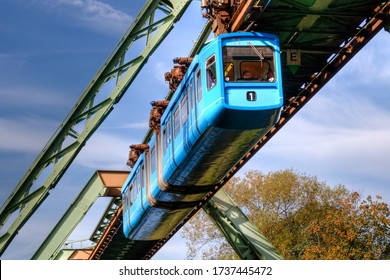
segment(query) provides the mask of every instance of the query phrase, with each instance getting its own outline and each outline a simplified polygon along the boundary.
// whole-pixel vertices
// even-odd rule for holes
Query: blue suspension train
[[[279,120],[283,99],[279,40],[275,35],[262,33],[241,32],[220,35],[207,44],[193,59],[170,101],[163,112],[159,121],[159,127],[153,134],[148,144],[139,145],[137,160],[132,165],[132,170],[122,189],[123,225],[125,237],[134,240],[158,240],[167,236],[172,230],[199,202],[237,163],[269,130]]]

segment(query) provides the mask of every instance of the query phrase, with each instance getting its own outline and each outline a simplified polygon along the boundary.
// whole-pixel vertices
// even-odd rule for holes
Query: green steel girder
[[[127,89],[149,57],[165,37],[188,6],[191,0],[174,1],[148,0],[129,30],[120,41],[110,56],[92,80],[66,119],[58,129],[0,209],[0,230],[10,220],[15,219],[7,231],[0,238],[0,256],[24,224],[49,194],[49,190],[54,188],[88,139],[108,115]],[[284,86],[289,95],[295,96],[298,89],[307,82],[307,74],[315,73],[322,68],[321,62],[326,61],[330,54],[339,49],[340,43],[356,33],[356,28],[374,6],[381,4],[381,0],[348,0],[344,1],[330,0],[323,1],[305,0],[296,1],[288,0],[273,0],[267,8],[267,12],[256,20],[256,30],[278,33],[283,49],[300,49],[308,56],[306,64],[313,67],[299,67],[302,73],[292,74],[285,68],[283,75],[285,79]],[[282,259],[260,233],[251,236],[253,228],[249,221],[245,220],[243,213],[230,202],[217,196],[205,207],[233,246],[242,258]],[[145,48],[140,55],[129,59],[127,57],[128,51],[134,42],[141,39],[146,41]],[[115,78],[115,86],[109,91],[103,91]],[[384,26],[389,30],[388,13]],[[109,96],[102,96],[104,92],[110,92]],[[242,216],[238,221],[235,215]],[[19,209],[19,215],[13,215]],[[339,30],[350,30],[344,33]],[[247,233],[245,228],[251,228]],[[41,174],[48,174],[46,178]]]
[[[61,250],[56,256],[55,260],[68,260],[74,252],[74,250],[73,249],[70,249],[66,250]]]
[[[107,192],[106,185],[101,176],[105,174],[117,175],[122,176],[123,173],[128,177],[129,171],[96,171],[80,193],[72,204],[38,249],[31,259],[36,260],[46,260],[55,259],[58,253],[65,242],[72,232],[80,222],[98,198],[104,196]],[[118,198],[113,197],[112,201],[118,200]]]
[[[250,260],[257,260],[261,259],[272,260],[281,260],[283,258],[276,250],[270,242],[266,239],[264,235],[260,233],[256,226],[252,223],[223,189],[221,189],[211,198],[203,208],[203,209],[211,218],[224,235],[227,240],[241,259]]]
[[[122,199],[121,197],[117,197],[110,203],[106,209],[105,213],[102,216],[95,229],[91,235],[90,240],[95,243],[99,241],[107,227],[108,227],[111,221],[116,214],[121,204]]]
[[[150,56],[171,31],[175,22],[179,20],[192,0],[148,0],[139,14],[106,61],[93,78],[71,111],[19,182],[0,210],[0,229],[9,225],[0,238],[0,257],[18,232],[39,207],[59,181],[87,141],[113,109],[115,104],[120,101],[126,91]],[[145,40],[145,47],[137,57],[130,59],[126,58],[133,43],[140,39]],[[115,77],[115,83],[110,82]],[[19,210],[16,216],[12,214]]]

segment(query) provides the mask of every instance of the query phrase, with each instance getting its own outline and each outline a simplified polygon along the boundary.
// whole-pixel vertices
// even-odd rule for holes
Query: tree
[[[390,212],[388,204],[381,201],[380,196],[374,201],[370,196],[364,201],[358,193],[349,191],[341,185],[332,188],[321,182],[315,177],[300,174],[292,170],[284,170],[266,174],[256,171],[249,171],[242,177],[233,177],[224,188],[242,210],[277,249],[285,259],[390,259]],[[222,235],[202,210],[182,229],[182,236],[187,239],[188,255],[189,259],[200,257],[204,259],[233,259],[237,257]]]
[[[377,201],[373,201],[370,195],[366,200],[361,201],[361,197],[358,193],[354,192],[351,196],[343,200],[339,208],[326,212],[323,220],[319,221],[312,221],[308,243],[303,256],[306,259],[389,259],[390,233],[389,206],[385,203],[380,201],[381,197],[377,196]]]

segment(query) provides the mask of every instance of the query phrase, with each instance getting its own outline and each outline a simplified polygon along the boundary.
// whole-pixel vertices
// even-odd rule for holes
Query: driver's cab
[[[227,46],[223,48],[224,70],[224,76],[225,82],[246,82],[250,81],[257,82],[275,82],[276,80],[274,61],[274,50],[272,47],[264,46],[254,46],[249,43],[245,46]]]

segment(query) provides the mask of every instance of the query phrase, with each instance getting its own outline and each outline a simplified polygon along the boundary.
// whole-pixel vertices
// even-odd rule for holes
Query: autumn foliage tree
[[[266,174],[256,171],[249,171],[244,176],[233,178],[224,188],[242,210],[275,247],[285,259],[390,259],[390,209],[388,204],[382,201],[378,195],[375,200],[369,195],[365,200],[356,192],[349,191],[343,186],[330,187],[323,182],[319,182],[316,177],[300,174],[292,170],[285,170]],[[236,259],[237,257],[222,235],[202,210],[183,228],[181,235],[187,239],[187,258],[220,259]]]
[[[389,206],[385,203],[380,201],[379,195],[376,201],[372,200],[371,196],[368,196],[366,200],[361,201],[360,195],[354,191],[348,198],[343,199],[339,208],[326,212],[322,221],[312,221],[310,229],[309,244],[306,248],[303,257],[305,259],[389,259],[390,253]]]

